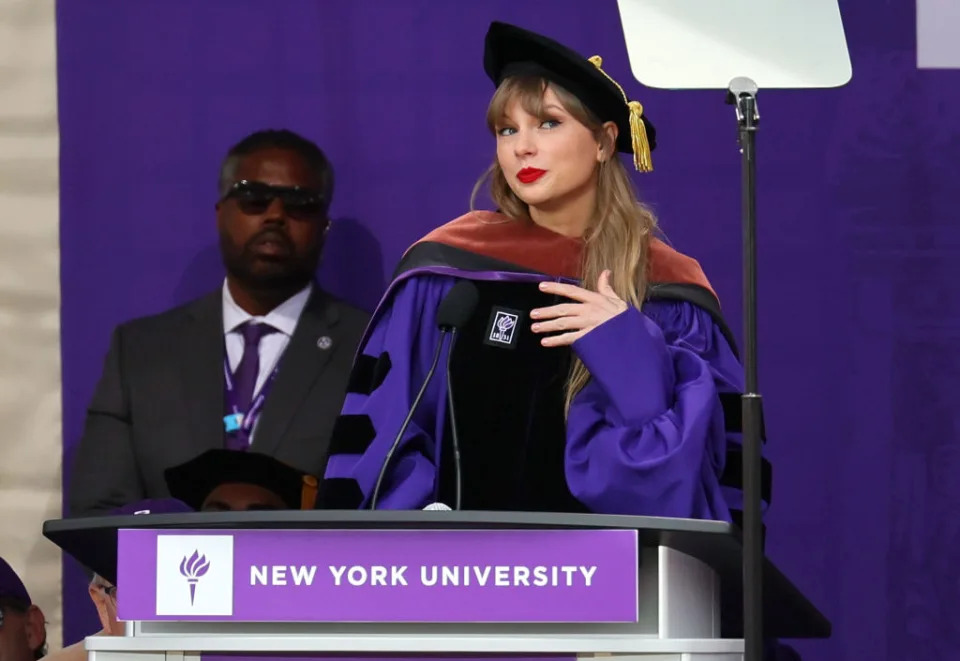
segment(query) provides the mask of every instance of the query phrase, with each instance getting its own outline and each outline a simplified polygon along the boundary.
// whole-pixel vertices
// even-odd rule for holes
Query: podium
[[[611,515],[459,511],[282,511],[91,517],[45,522],[44,535],[91,570],[117,583],[119,617],[126,622],[126,636],[86,638],[89,661],[179,661],[212,657],[367,659],[443,657],[499,659],[529,657],[571,660],[577,657],[611,656],[654,661],[732,661],[742,659],[742,547],[738,529],[725,522]],[[775,566],[766,561],[763,576],[766,632],[776,638],[829,638],[830,623]]]

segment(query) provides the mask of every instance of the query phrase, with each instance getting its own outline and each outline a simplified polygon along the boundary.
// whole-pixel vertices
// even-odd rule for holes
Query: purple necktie
[[[241,359],[236,369],[233,373],[233,379],[236,397],[235,402],[240,412],[246,413],[249,409],[253,399],[257,379],[260,371],[259,348],[260,342],[263,337],[278,330],[267,324],[246,322],[240,329],[244,339],[244,347]]]

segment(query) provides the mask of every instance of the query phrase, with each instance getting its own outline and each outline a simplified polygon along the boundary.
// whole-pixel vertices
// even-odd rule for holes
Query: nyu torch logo
[[[516,332],[519,320],[519,312],[502,308],[493,308],[490,320],[488,324],[487,335],[484,341],[487,345],[513,348],[516,342]]]
[[[173,532],[156,534],[156,615],[182,617],[207,616],[231,616],[233,611],[234,553],[234,539],[232,534],[184,534]]]
[[[184,556],[180,564],[180,573],[187,581],[189,585],[191,606],[194,606],[195,592],[199,579],[205,575],[209,569],[210,563],[204,555],[200,555],[198,551],[194,550],[193,554],[189,556]]]

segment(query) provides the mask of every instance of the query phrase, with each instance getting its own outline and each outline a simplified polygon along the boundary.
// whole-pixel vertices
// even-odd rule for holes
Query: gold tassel
[[[629,101],[622,87],[602,69],[602,58],[597,54],[588,59],[597,69],[602,74],[615,85],[620,92],[629,110],[629,122],[631,133],[631,140],[635,169],[641,172],[649,172],[653,170],[652,161],[652,156],[644,123],[642,119],[643,107],[638,101]]]
[[[301,504],[300,510],[313,510],[315,506],[318,490],[318,481],[313,475],[305,475],[302,479]]]
[[[630,111],[630,121],[632,144],[634,155],[634,164],[636,169],[641,172],[649,172],[653,170],[651,153],[644,123],[642,119],[643,107],[638,101],[633,101],[628,104]]]

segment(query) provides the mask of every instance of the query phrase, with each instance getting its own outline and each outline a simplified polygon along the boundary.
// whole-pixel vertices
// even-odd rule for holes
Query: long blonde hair
[[[645,297],[647,284],[647,258],[650,239],[658,226],[653,212],[639,201],[626,169],[615,153],[597,166],[597,208],[585,234],[581,268],[582,286],[594,291],[602,271],[611,270],[610,284],[620,298],[639,309]],[[508,104],[515,99],[528,114],[545,119],[543,109],[543,96],[548,86],[553,90],[567,112],[593,132],[598,143],[606,139],[602,123],[580,100],[562,88],[536,76],[509,78],[500,85],[489,104],[486,116],[487,124],[492,133],[504,116]],[[475,185],[471,198],[471,209],[475,204],[477,195],[486,180],[490,179],[490,196],[501,212],[515,221],[532,222],[528,206],[511,189],[497,160]],[[590,374],[582,362],[575,356],[566,387],[564,411],[568,413],[573,399],[589,380]]]

